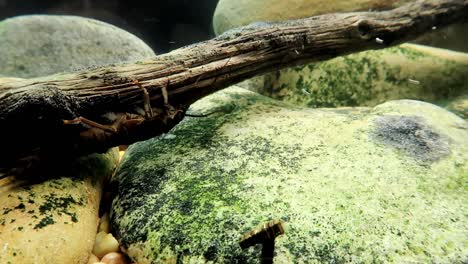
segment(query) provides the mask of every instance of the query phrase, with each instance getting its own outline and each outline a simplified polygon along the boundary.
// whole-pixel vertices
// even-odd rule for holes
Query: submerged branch
[[[331,14],[278,23],[256,23],[227,32],[217,38],[189,46],[143,61],[102,67],[80,71],[0,84],[0,142],[4,149],[0,157],[0,168],[20,160],[42,159],[56,155],[73,156],[103,151],[110,147],[134,142],[156,136],[169,130],[179,122],[190,104],[207,95],[230,85],[259,74],[294,65],[323,60],[359,51],[384,48],[413,39],[435,27],[439,28],[466,19],[468,12],[468,0],[418,0],[396,9],[379,12],[363,12]],[[79,117],[103,125],[99,127],[82,121]],[[164,99],[167,94],[168,101]]]

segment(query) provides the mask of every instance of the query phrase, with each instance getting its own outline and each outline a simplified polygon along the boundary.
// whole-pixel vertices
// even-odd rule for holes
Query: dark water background
[[[97,19],[114,25],[130,32],[142,39],[158,54],[189,44],[210,38],[214,35],[211,24],[213,14],[218,0],[135,0],[55,0],[0,0],[0,20],[18,15],[41,14],[70,15],[75,15]]]

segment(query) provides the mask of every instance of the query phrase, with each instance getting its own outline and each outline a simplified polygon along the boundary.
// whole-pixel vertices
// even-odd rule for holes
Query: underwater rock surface
[[[446,105],[443,105],[445,108],[454,113],[464,118],[465,120],[468,119],[468,94],[466,94],[449,101]]]
[[[466,217],[467,191],[464,185],[468,178],[468,125],[466,121],[440,107],[427,103],[409,100],[392,101],[370,108],[309,109],[280,102],[237,87],[232,87],[201,100],[193,105],[190,112],[205,113],[217,110],[225,111],[202,118],[188,117],[168,134],[130,146],[115,174],[114,183],[117,189],[112,208],[111,219],[116,235],[131,258],[139,263],[261,263],[261,244],[243,250],[238,243],[244,234],[272,220],[282,220],[286,226],[285,234],[276,237],[274,263],[328,263],[415,262],[458,263],[468,260],[466,246],[468,221]]]
[[[118,152],[114,149],[105,154],[91,155],[82,159],[73,167],[59,176],[46,181],[32,182],[17,181],[9,179],[0,179],[0,263],[33,263],[37,264],[58,263],[87,263],[93,245],[98,223],[98,212],[102,191],[104,179],[110,177],[118,162]]]
[[[336,58],[327,61],[288,68],[278,71],[274,74],[268,74],[249,80],[240,85],[273,98],[311,107],[364,106],[374,106],[389,100],[404,99],[417,99],[442,104],[459,96],[468,94],[468,54],[435,48],[411,44],[407,44],[381,50],[367,51]]]
[[[87,263],[94,243],[99,219],[98,212],[104,181],[114,170],[118,162],[118,150],[114,148],[105,154],[96,154],[84,157],[71,166],[61,171],[58,177],[53,177],[45,171],[41,181],[25,182],[11,177],[0,179],[0,263]],[[105,23],[86,18],[63,16],[40,16],[17,17],[0,22],[0,55],[2,59],[0,66],[0,75],[10,76],[31,77],[111,63],[123,62],[127,60],[140,59],[154,55],[151,49],[139,39],[129,33]],[[14,82],[15,78],[0,78],[0,82]],[[66,165],[58,164],[61,169]]]
[[[221,34],[227,30],[260,21],[276,21],[296,19],[318,15],[329,13],[339,12],[366,11],[370,9],[380,9],[383,7],[396,7],[412,1],[408,0],[394,0],[390,1],[370,0],[350,0],[346,1],[314,0],[297,0],[293,1],[275,0],[239,0],[235,1],[229,0],[220,0],[217,5],[213,19],[214,31],[217,35]]]
[[[341,57],[324,62],[315,63],[286,69],[253,78],[238,85],[274,98],[312,107],[361,106],[374,106],[389,100],[404,99],[422,100],[445,106],[462,116],[467,108],[459,108],[461,104],[457,101],[457,108],[451,107],[450,101],[458,96],[468,94],[468,54],[417,45],[404,45],[383,50],[364,52]],[[259,21],[277,21],[301,18],[333,12],[349,12],[359,10],[373,10],[400,6],[411,1],[374,1],[370,0],[332,1],[313,0],[309,1],[251,0],[233,1],[219,0],[213,19],[214,32],[219,35],[231,29]],[[416,43],[433,45],[444,48],[451,48],[461,51],[468,51],[464,36],[468,36],[466,23],[453,25],[440,29],[434,24],[433,30],[415,40]]]
[[[0,75],[11,77],[29,78],[47,75],[65,71],[79,70],[85,67],[98,66],[147,58],[155,55],[153,51],[141,40],[130,33],[109,24],[92,19],[74,16],[38,15],[28,15],[15,17],[0,21],[0,57],[3,61],[0,65]]]

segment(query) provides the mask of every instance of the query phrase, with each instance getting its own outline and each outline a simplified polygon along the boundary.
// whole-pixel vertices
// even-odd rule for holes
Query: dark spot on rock
[[[211,244],[207,249],[203,254],[203,255],[206,259],[206,260],[210,261],[214,261],[216,258],[218,251],[218,245],[214,244]]]
[[[76,223],[77,221],[78,223],[78,217],[77,219],[76,213],[71,213],[70,217],[71,215],[71,221]]]
[[[3,215],[5,215],[12,211],[14,209],[8,208],[3,208]]]
[[[405,116],[385,115],[377,118],[374,122],[376,129],[371,132],[371,137],[378,142],[391,146],[423,162],[432,162],[436,161],[450,153],[450,151],[447,137],[439,134],[426,124],[423,118],[416,116]]]
[[[34,229],[40,229],[44,227],[55,223],[55,222],[51,216],[47,216],[43,218],[39,223],[34,226]]]
[[[25,205],[22,203],[19,204],[19,205],[14,208],[15,209],[19,209],[24,210],[25,209]]]
[[[180,209],[180,212],[186,215],[192,214],[193,208],[194,207],[192,201],[190,200],[183,200],[185,201],[181,201],[179,209]]]

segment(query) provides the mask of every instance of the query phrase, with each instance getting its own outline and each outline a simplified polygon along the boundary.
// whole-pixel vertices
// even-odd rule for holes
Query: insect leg
[[[116,129],[114,127],[100,124],[91,120],[87,119],[83,117],[77,117],[77,118],[70,120],[63,120],[63,124],[67,125],[76,124],[84,124],[91,127],[98,128],[102,130],[114,133],[116,132]]]
[[[183,111],[174,107],[169,103],[167,87],[169,86],[170,82],[169,78],[165,87],[164,85],[161,89],[162,95],[164,102],[164,109],[169,116],[169,117],[174,118],[178,113],[183,112]]]
[[[165,87],[164,85],[161,89],[164,102],[164,105],[167,107],[171,107],[169,103],[168,97],[167,86],[168,88],[170,81],[169,82],[169,78]]]
[[[146,117],[149,118],[153,117],[154,116],[151,105],[150,98],[149,94],[146,88],[144,88],[138,80],[134,80],[133,83],[139,86],[139,88],[143,90],[144,109]]]

